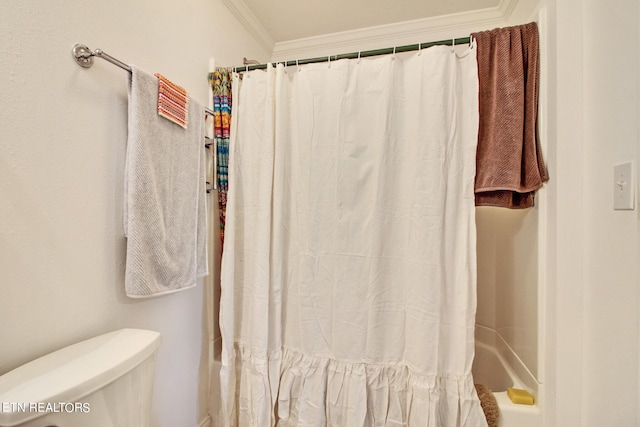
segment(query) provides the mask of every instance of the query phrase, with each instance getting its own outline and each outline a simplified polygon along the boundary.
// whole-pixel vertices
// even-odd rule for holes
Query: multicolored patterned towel
[[[219,68],[214,72],[209,74],[209,81],[211,85],[213,93],[215,141],[217,148],[217,178],[220,224],[220,232],[221,240],[224,244],[224,232],[226,220],[226,209],[228,188],[228,173],[229,151],[231,118],[232,100],[232,81],[233,77],[230,69]]]
[[[187,128],[188,118],[188,94],[185,89],[173,83],[165,77],[158,73],[154,73],[154,76],[158,78],[158,114],[163,117],[179,125],[184,128]]]

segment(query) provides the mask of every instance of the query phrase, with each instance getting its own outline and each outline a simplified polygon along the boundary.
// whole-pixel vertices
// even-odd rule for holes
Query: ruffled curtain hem
[[[395,364],[343,361],[328,357],[311,356],[289,348],[267,354],[258,355],[237,343],[232,353],[224,360],[221,375],[223,379],[223,400],[226,408],[225,425],[231,426],[328,427],[377,427],[381,426],[460,427],[486,427],[487,423],[475,390],[471,373],[456,375],[422,375],[401,362]]]

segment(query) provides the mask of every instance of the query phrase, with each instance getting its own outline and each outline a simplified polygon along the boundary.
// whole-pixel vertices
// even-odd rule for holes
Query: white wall
[[[612,210],[613,164],[629,160],[638,161],[640,147],[638,141],[640,54],[640,9],[637,1],[627,0],[613,3],[594,0],[572,0],[561,2],[546,1],[551,32],[549,64],[551,86],[549,103],[551,122],[550,160],[552,181],[549,190],[547,265],[546,322],[545,365],[547,369],[547,385],[546,426],[639,426],[639,355],[638,301],[640,296],[638,211],[616,211]]]
[[[481,207],[476,210],[478,273],[478,301],[476,323],[495,330],[519,357],[534,377],[538,379],[538,249],[539,209],[541,194],[547,189],[543,187],[537,198],[535,207],[523,210],[510,210],[501,208]]]
[[[616,2],[615,7],[605,2],[590,0],[584,2],[584,62],[585,66],[584,95],[585,151],[584,164],[585,244],[584,263],[586,267],[584,301],[586,314],[584,321],[584,345],[585,367],[584,417],[588,425],[638,425],[638,365],[640,358],[638,338],[638,314],[640,290],[640,277],[638,273],[638,211],[627,212],[612,210],[613,165],[620,162],[638,159],[638,119],[640,115],[640,68],[638,44],[640,40],[640,5],[638,1],[628,0]],[[604,416],[603,409],[614,405],[628,409]],[[602,399],[602,389],[618,390]]]
[[[240,65],[244,56],[265,60],[269,57],[218,0],[151,1],[99,0],[24,1],[4,0],[0,15],[0,186],[0,374],[47,353],[80,340],[122,327],[146,328],[162,332],[162,344],[159,350],[153,407],[155,426],[195,426],[206,416],[207,394],[207,344],[203,313],[203,285],[173,295],[147,300],[130,300],[123,294],[124,242],[122,227],[123,172],[127,122],[127,72],[98,59],[92,69],[81,69],[71,58],[70,48],[76,43],[84,43],[151,72],[160,72],[185,87],[199,103],[207,105],[207,76],[210,57],[215,57],[217,65]]]

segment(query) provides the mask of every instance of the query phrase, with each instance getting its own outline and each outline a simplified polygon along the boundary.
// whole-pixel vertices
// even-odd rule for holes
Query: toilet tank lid
[[[84,397],[112,382],[137,366],[153,354],[160,344],[160,333],[153,331],[134,329],[121,329],[74,344],[44,356],[17,368],[0,377],[0,426],[14,426],[44,414],[33,405],[52,403],[56,404],[78,402]]]

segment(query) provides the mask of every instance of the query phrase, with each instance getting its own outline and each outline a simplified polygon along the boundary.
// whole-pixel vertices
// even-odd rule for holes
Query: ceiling
[[[328,34],[384,25],[475,11],[498,8],[505,0],[227,0],[224,2],[241,12],[247,20],[247,15],[252,15],[253,26],[260,25],[264,30],[265,36],[277,43]]]

